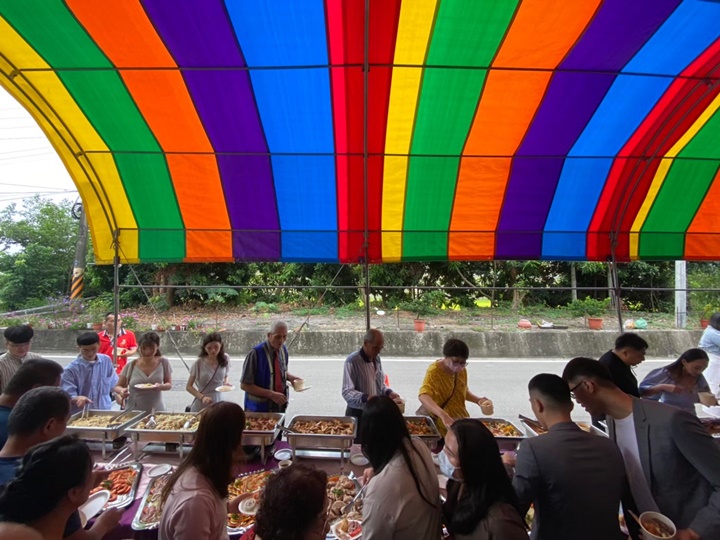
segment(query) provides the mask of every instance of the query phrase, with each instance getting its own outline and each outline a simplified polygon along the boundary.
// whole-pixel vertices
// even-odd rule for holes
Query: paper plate
[[[357,540],[362,537],[361,522],[357,520],[347,520],[360,528],[355,534],[342,533],[337,529],[342,520],[340,520],[331,526],[331,531],[334,536],[340,540]]]
[[[239,508],[240,512],[246,515],[252,516],[256,514],[258,510],[259,505],[257,500],[253,497],[248,497],[250,498],[245,499],[240,503]]]
[[[276,451],[275,450],[274,456],[276,460],[281,461],[288,460],[292,459],[292,452],[290,449],[284,448],[286,449],[280,449]]]
[[[236,388],[232,385],[222,385],[215,388],[216,393],[217,392],[229,392],[234,390]]]
[[[295,390],[295,392],[304,392],[312,388],[312,386],[307,386],[302,389],[298,390]]]
[[[369,464],[369,460],[362,454],[355,454],[350,457],[351,464],[352,463],[357,466],[366,466]]]
[[[82,527],[84,528],[88,521],[97,515],[103,508],[110,498],[110,491],[106,490],[101,490],[89,496],[89,497],[85,504],[78,508]]]
[[[168,473],[172,470],[172,466],[168,464],[161,464],[153,467],[147,474],[150,478],[155,478],[164,475]]]
[[[139,389],[154,389],[155,387],[155,385],[151,383],[140,383],[134,385],[134,388]]]

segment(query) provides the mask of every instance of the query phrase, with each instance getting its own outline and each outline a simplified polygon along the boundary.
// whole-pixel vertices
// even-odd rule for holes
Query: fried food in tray
[[[337,419],[332,420],[314,421],[298,421],[293,423],[291,427],[294,432],[304,434],[327,435],[354,435],[354,427],[352,423],[347,422],[343,422]]]
[[[278,422],[276,418],[252,417],[247,417],[246,420],[245,431],[274,431],[276,427]]]
[[[524,437],[524,435],[513,425],[509,422],[504,420],[488,419],[480,419],[483,424],[488,428],[495,437]]]
[[[328,477],[327,488],[327,494],[330,504],[330,509],[328,515],[331,521],[340,517],[343,509],[353,498],[356,494],[357,485],[345,475],[334,475]],[[357,501],[355,505],[356,514],[360,511],[361,501]]]
[[[412,436],[429,436],[436,435],[436,433],[430,425],[425,419],[421,419],[417,420],[407,420],[406,422],[409,433]]]
[[[84,418],[82,417],[77,418],[68,425],[71,427],[100,428],[107,428],[110,426],[115,426],[120,425],[128,421],[138,414],[137,412],[130,411],[118,417],[113,415],[91,415]]]
[[[199,415],[179,413],[157,413],[153,415],[157,424],[153,427],[148,428],[147,425],[150,417],[147,417],[134,426],[134,429],[147,429],[153,431],[161,430],[162,431],[194,431],[197,429],[200,419]],[[189,419],[191,423],[188,428],[184,429],[183,426]]]

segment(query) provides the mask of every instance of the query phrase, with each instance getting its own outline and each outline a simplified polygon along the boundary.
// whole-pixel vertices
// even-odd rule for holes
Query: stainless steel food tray
[[[529,436],[533,437],[545,434],[546,432],[539,433],[532,424],[520,418],[520,421],[525,431]],[[589,432],[593,434],[607,437],[607,434],[590,423],[588,422],[576,422],[582,430],[584,426],[589,426]]]
[[[196,434],[198,424],[187,430],[168,430],[146,429],[135,427],[145,420],[152,416],[158,417],[166,415],[177,415],[181,414],[191,416],[191,413],[187,413],[159,412],[161,413],[148,414],[138,420],[126,428],[126,432],[130,434],[133,438],[134,452],[135,459],[138,459],[139,453],[139,444],[143,442],[178,443],[179,445],[178,453],[180,458],[183,458],[184,452],[184,444],[192,442]]]
[[[432,450],[437,444],[441,438],[439,431],[435,423],[431,417],[427,416],[410,415],[408,416],[404,416],[406,422],[411,421],[417,422],[422,421],[429,425],[434,433],[427,435],[411,435],[411,437],[416,437],[420,439]]]
[[[71,433],[83,439],[92,440],[102,440],[102,454],[103,460],[106,456],[106,444],[123,435],[127,427],[142,418],[145,413],[137,410],[129,411],[95,410],[89,410],[86,416],[91,417],[101,416],[106,417],[117,417],[123,421],[112,427],[95,427],[75,426],[71,425],[73,421],[81,418],[83,413],[79,412],[70,417],[66,430]]]
[[[271,418],[276,420],[276,429],[263,431],[257,430],[243,430],[242,443],[245,446],[259,446],[261,459],[263,464],[267,462],[266,448],[272,445],[279,435],[280,428],[284,423],[285,413],[273,413],[251,412],[245,412],[246,421],[253,418]]]
[[[110,468],[110,472],[127,468],[133,469],[136,473],[130,492],[117,498],[115,501],[109,502],[105,505],[104,509],[117,508],[122,509],[131,505],[134,501],[136,497],[137,491],[141,476],[143,467],[141,463],[125,463]]]
[[[147,530],[154,530],[159,526],[160,520],[155,522],[147,523],[141,521],[142,513],[146,506],[153,487],[160,480],[170,476],[174,470],[174,469],[161,476],[151,479],[146,489],[139,507],[135,515],[131,524],[132,529],[136,531]]]
[[[478,419],[484,423],[492,421],[504,422],[512,425],[522,436],[507,436],[503,435],[499,436],[495,436],[496,441],[501,450],[515,450],[523,440],[527,438],[524,434],[524,430],[512,421],[506,418],[490,417],[482,417]]]
[[[345,453],[349,451],[353,444],[357,433],[357,419],[349,416],[313,416],[300,415],[293,417],[288,427],[291,431],[297,422],[304,422],[308,421],[315,422],[339,420],[339,421],[352,424],[353,428],[352,434],[344,435],[311,434],[301,433],[294,433],[290,431],[286,433],[287,440],[291,447],[293,452],[293,458],[296,457],[298,449],[309,450],[313,451],[303,454],[309,457],[329,457],[326,455],[321,455],[318,451],[328,450],[339,451],[341,463],[341,467],[344,465]],[[317,455],[312,455],[314,451]]]

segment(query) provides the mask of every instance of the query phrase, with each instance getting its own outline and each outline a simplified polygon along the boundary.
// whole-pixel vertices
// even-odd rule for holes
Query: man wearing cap
[[[5,344],[7,352],[0,356],[0,393],[3,391],[6,385],[24,361],[30,359],[38,359],[42,356],[30,352],[31,342],[34,335],[32,327],[28,325],[16,325],[7,327],[4,331]]]

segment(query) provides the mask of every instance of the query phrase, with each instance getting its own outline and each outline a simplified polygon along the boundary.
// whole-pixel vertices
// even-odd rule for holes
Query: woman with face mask
[[[655,369],[648,373],[639,386],[641,397],[645,399],[653,399],[685,410],[695,415],[695,403],[703,402],[703,404],[711,406],[718,403],[712,393],[707,381],[703,375],[709,364],[708,353],[702,349],[693,348],[686,351],[675,361],[667,366]]]
[[[428,414],[433,417],[442,437],[446,432],[456,418],[466,418],[470,416],[466,406],[466,401],[477,404],[485,414],[492,414],[492,402],[486,398],[474,394],[468,387],[466,366],[469,355],[469,349],[466,343],[459,339],[451,338],[443,346],[443,358],[436,361],[428,367],[423,383],[419,391],[419,397],[422,407],[418,410],[418,414]]]
[[[256,527],[242,540],[324,540],[330,529],[328,514],[330,502],[327,496],[327,474],[323,471],[301,465],[292,465],[271,476],[263,490],[256,519]]]
[[[455,540],[527,540],[528,536],[526,528],[518,512],[518,500],[501,459],[498,446],[492,434],[479,420],[462,419],[453,423],[446,435],[444,448],[439,455],[441,472],[449,478],[447,486],[447,499],[443,506],[444,523]]]

